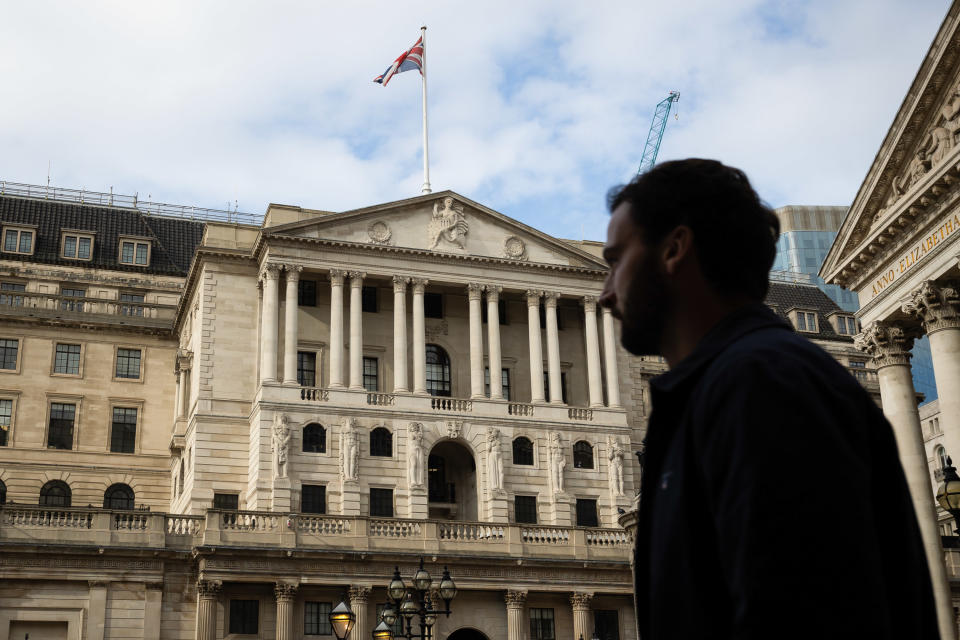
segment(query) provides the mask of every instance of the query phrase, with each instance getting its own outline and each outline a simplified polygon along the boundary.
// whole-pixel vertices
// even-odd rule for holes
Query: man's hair
[[[693,232],[695,250],[705,278],[721,294],[744,294],[761,302],[767,293],[769,272],[774,260],[779,229],[779,221],[771,209],[762,202],[742,171],[713,160],[692,158],[662,163],[633,179],[630,183],[611,189],[608,195],[608,205],[611,212],[624,203],[629,203],[632,221],[642,230],[646,242],[651,245],[659,243],[671,230],[682,225],[690,227]]]

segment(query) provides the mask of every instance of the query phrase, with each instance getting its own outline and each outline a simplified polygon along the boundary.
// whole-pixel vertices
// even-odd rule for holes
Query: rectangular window
[[[12,422],[12,411],[13,401],[10,399],[0,399],[0,446],[7,446],[8,442],[9,434]]]
[[[84,308],[83,298],[85,298],[85,290],[72,288],[61,287],[61,310],[74,311],[82,312]]]
[[[120,253],[120,263],[138,266],[147,266],[149,263],[150,243],[146,241],[126,240],[121,240]]]
[[[316,281],[310,280],[298,280],[298,306],[316,306],[317,295],[316,294]]]
[[[83,235],[72,233],[64,233],[62,240],[62,257],[81,260],[89,260],[91,256],[91,250],[93,241],[93,237],[89,235]]]
[[[530,640],[555,640],[554,611],[552,608],[530,608]]]
[[[73,443],[73,435],[76,412],[76,404],[60,403],[51,403],[47,447],[53,449],[71,450]]]
[[[799,311],[797,313],[797,330],[802,331],[817,333],[817,327],[816,314]]]
[[[856,320],[852,317],[848,317],[847,319],[848,335],[856,335],[858,332]]]
[[[369,498],[370,502],[369,511],[369,515],[375,517],[393,517],[393,489],[371,488]]]
[[[585,527],[599,527],[597,509],[597,499],[577,499],[576,501],[576,515],[577,521],[576,526]]]
[[[618,613],[617,610],[594,610],[594,622],[595,636],[601,640],[620,640]]]
[[[236,600],[230,599],[229,624],[229,633],[236,634],[254,635],[258,634],[259,610],[259,600]]]
[[[501,371],[501,382],[504,399],[510,401],[510,379],[509,370],[504,367]],[[485,367],[484,375],[485,391],[486,394],[489,398],[490,392],[490,374],[489,367]]]
[[[4,238],[3,251],[12,253],[29,254],[33,254],[33,242],[34,232],[30,230],[7,228],[4,233]]]
[[[537,505],[535,496],[515,496],[515,523],[537,524]]]
[[[81,345],[73,344],[61,344],[57,343],[55,350],[54,373],[72,375],[79,375],[80,371]]]
[[[332,603],[326,602],[316,602],[306,601],[304,604],[304,635],[321,635],[332,636],[333,632],[329,617],[332,607]]]
[[[120,293],[120,311],[121,315],[134,316],[144,316],[144,309],[142,305],[145,299],[143,294],[125,293]]]
[[[11,295],[7,293],[0,293],[0,304],[3,304],[13,306],[23,306],[23,296],[17,295]],[[0,292],[25,292],[25,284],[19,283],[4,282],[0,284]]]
[[[301,513],[307,513],[326,514],[325,486],[319,485],[302,485],[301,492]]]
[[[398,615],[396,620],[392,626],[391,629],[394,638],[400,638],[404,635],[403,622],[403,616]],[[382,616],[383,612],[387,605],[385,604],[378,604],[376,608],[376,618],[378,626]],[[439,607],[441,603],[437,603],[433,603],[435,608]]]
[[[113,411],[110,452],[127,453],[134,453],[137,424],[137,408],[114,407]]]
[[[378,359],[374,357],[363,357],[363,385],[366,391],[371,392],[376,392],[379,390],[378,377]]]
[[[213,508],[223,510],[238,510],[238,495],[234,494],[214,493]]]
[[[362,289],[362,312],[377,313],[378,309],[377,288],[374,286],[364,286]]]
[[[117,348],[117,355],[115,373],[115,378],[134,379],[139,379],[141,376],[141,349]]]
[[[312,387],[316,386],[316,352],[297,352],[297,376],[298,382],[301,386]]]
[[[0,369],[7,370],[16,370],[18,357],[19,341],[11,339],[0,339]]]
[[[443,301],[442,294],[438,293],[424,293],[424,314],[426,318],[432,318],[443,319]]]

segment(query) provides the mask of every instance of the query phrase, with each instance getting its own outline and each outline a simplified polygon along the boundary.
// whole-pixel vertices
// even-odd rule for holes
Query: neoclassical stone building
[[[912,490],[928,552],[940,611],[941,633],[945,638],[957,637],[953,611],[958,602],[951,594],[945,569],[928,465],[936,467],[940,462],[932,459],[934,446],[927,453],[910,370],[910,347],[917,336],[929,336],[939,404],[939,416],[928,415],[928,441],[936,437],[947,455],[960,456],[960,301],[958,297],[960,242],[960,24],[960,4],[953,2],[861,186],[819,274],[829,283],[842,285],[858,293],[863,331],[856,341],[872,357],[878,372],[883,409],[895,430],[905,470]],[[940,521],[950,517],[940,513]]]

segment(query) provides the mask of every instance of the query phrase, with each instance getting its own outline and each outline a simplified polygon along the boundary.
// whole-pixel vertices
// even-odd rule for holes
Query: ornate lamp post
[[[943,480],[938,489],[936,496],[937,501],[941,507],[950,513],[954,518],[957,524],[956,532],[960,534],[960,478],[957,473],[956,468],[952,466],[952,460],[948,456],[947,461],[947,465],[943,470]]]
[[[433,637],[432,630],[438,615],[450,616],[450,603],[457,594],[456,586],[445,566],[439,586],[439,594],[444,603],[444,609],[435,609],[430,594],[432,579],[421,558],[419,567],[412,580],[412,588],[408,588],[401,577],[398,566],[387,588],[388,602],[382,611],[380,623],[373,632],[373,639],[378,640],[393,640],[397,638],[427,640]],[[391,630],[399,617],[401,621],[401,633],[395,636]],[[414,617],[419,619],[419,628],[416,634],[413,630]]]
[[[356,615],[350,608],[345,598],[342,602],[330,612],[329,619],[335,635],[338,640],[345,640],[353,629],[356,621]]]

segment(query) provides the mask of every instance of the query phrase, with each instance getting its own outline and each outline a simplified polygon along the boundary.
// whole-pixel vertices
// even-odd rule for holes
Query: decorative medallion
[[[368,235],[372,242],[376,244],[384,245],[388,244],[392,236],[392,233],[388,225],[382,221],[373,221],[368,227]]]
[[[504,247],[504,256],[507,258],[517,260],[526,260],[526,249],[524,241],[516,236],[510,236],[505,240]]]

